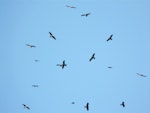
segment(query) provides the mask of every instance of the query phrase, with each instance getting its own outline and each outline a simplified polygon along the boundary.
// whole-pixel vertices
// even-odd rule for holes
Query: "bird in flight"
[[[27,105],[23,104],[22,104],[26,110],[27,109],[30,110],[30,109]]]
[[[90,61],[94,59],[95,59],[95,53],[93,53],[93,54],[89,60]]]
[[[89,103],[87,102],[88,103],[84,106],[88,112],[89,108]]]
[[[31,48],[36,47],[36,46],[29,44],[27,44],[25,45]]]
[[[40,86],[33,84],[35,85],[31,85],[34,87],[38,87]]]
[[[68,5],[66,5],[66,7],[71,8],[76,8],[76,7]]]
[[[125,104],[123,100],[122,103],[120,105],[124,107],[125,107]]]
[[[51,38],[55,39],[56,40],[55,36],[50,32],[49,33]]]
[[[33,61],[38,62],[41,60],[36,59]]]
[[[86,17],[90,15],[90,13],[84,13],[86,14],[82,14],[81,16],[85,16]]]
[[[66,61],[64,59],[62,64],[58,64],[56,65],[62,67],[62,69],[66,66],[68,65],[64,62]]]
[[[107,40],[108,43],[109,40],[113,40],[112,39],[113,34],[111,35],[110,36]]]
[[[144,77],[148,77],[142,74],[137,73],[137,75]]]
[[[75,104],[75,102],[72,102],[72,104]]]
[[[108,66],[108,68],[113,68],[110,66]]]

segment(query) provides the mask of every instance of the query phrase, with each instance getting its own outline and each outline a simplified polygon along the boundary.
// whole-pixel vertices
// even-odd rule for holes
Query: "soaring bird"
[[[90,13],[84,13],[86,14],[82,14],[81,16],[85,16],[86,17],[90,15]]]
[[[89,103],[87,102],[88,103],[84,106],[88,112],[89,108]]]
[[[68,5],[66,5],[66,7],[71,8],[76,8],[76,7]]]
[[[93,54],[89,60],[90,61],[93,59],[95,59],[95,53],[93,53]]]
[[[120,105],[124,107],[125,107],[125,104],[123,100],[122,103]]]
[[[33,84],[35,85],[31,85],[34,87],[38,87],[40,86]]]
[[[108,66],[108,68],[113,68],[110,66]]]
[[[36,46],[29,44],[27,44],[25,45],[31,48],[36,47]]]
[[[66,61],[64,59],[62,64],[58,64],[56,65],[62,67],[62,69],[66,66],[68,65],[64,62]]]
[[[142,74],[137,73],[137,75],[144,77],[148,77]]]
[[[55,36],[50,32],[49,33],[51,38],[55,39],[56,40]]]
[[[27,109],[30,110],[30,109],[27,105],[23,104],[22,104],[26,110]]]
[[[107,41],[112,40],[112,38],[113,34],[111,35],[110,36],[107,40]]]
[[[41,60],[36,59],[33,61],[38,62]]]
[[[75,102],[72,102],[72,104],[75,104]]]

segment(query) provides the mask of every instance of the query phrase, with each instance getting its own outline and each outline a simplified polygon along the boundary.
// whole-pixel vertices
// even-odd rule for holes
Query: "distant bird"
[[[144,77],[148,77],[142,74],[137,73],[137,75]]]
[[[36,47],[36,46],[29,44],[27,44],[25,45],[31,48]]]
[[[66,7],[71,8],[76,8],[76,7],[68,5],[66,5]]]
[[[87,102],[88,103],[84,106],[88,112],[89,108],[89,103]]]
[[[62,64],[58,64],[56,65],[62,67],[62,69],[66,66],[68,65],[64,62],[66,61],[64,59]]]
[[[90,61],[94,59],[95,59],[95,53],[93,53],[93,54],[89,60]]]
[[[37,59],[33,60],[36,62],[39,62],[39,60]]]
[[[125,107],[125,104],[123,100],[122,103],[120,105],[124,107]]]
[[[34,87],[40,87],[37,85],[31,85]]]
[[[50,32],[49,33],[51,38],[55,39],[56,40],[55,36]]]
[[[90,13],[84,13],[86,14],[82,14],[81,16],[85,16],[86,17],[90,15]]]
[[[108,66],[108,68],[113,68],[110,66]]]
[[[110,36],[107,40],[107,41],[112,40],[112,38],[113,34],[111,35]]]
[[[75,102],[72,102],[72,104],[75,104]]]
[[[30,109],[27,105],[23,104],[22,104],[26,110],[27,109],[30,110]]]

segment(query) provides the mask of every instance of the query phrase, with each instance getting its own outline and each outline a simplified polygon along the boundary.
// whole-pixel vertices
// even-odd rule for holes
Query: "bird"
[[[142,74],[137,73],[137,75],[144,77],[148,77]]]
[[[33,61],[38,62],[41,60],[36,59]]]
[[[31,85],[34,87],[38,87],[40,86],[33,84],[35,85]]]
[[[93,53],[93,54],[89,60],[89,62],[93,59],[95,59],[95,53]]]
[[[51,38],[55,39],[56,40],[55,36],[50,32],[49,33]]]
[[[26,110],[27,109],[30,110],[30,109],[27,105],[23,104],[22,104]]]
[[[108,66],[108,68],[113,68],[110,66]]]
[[[86,17],[90,15],[90,13],[84,13],[86,14],[82,14],[81,16],[85,16]]]
[[[37,47],[35,46],[30,44],[26,44],[26,46],[29,46],[30,48]]]
[[[108,43],[109,40],[113,40],[112,39],[113,34],[111,35],[110,36],[107,40]]]
[[[123,100],[122,103],[120,105],[124,107],[125,107],[125,104]]]
[[[64,62],[66,61],[64,59],[62,64],[58,64],[56,65],[62,67],[62,69],[66,66],[68,65]]]
[[[72,104],[75,104],[75,102],[72,102]]]
[[[88,103],[84,106],[88,112],[89,108],[89,103],[87,102]]]
[[[66,7],[71,8],[76,8],[76,7],[68,5],[66,5]]]

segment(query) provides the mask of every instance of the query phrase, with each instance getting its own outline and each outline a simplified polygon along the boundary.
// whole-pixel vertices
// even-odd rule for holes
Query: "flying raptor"
[[[38,62],[41,60],[36,59],[33,61]]]
[[[108,66],[108,68],[113,68],[110,66]]]
[[[110,36],[107,40],[108,43],[109,40],[113,40],[112,39],[113,34],[111,35]]]
[[[29,44],[27,44],[25,45],[31,48],[36,47],[36,46]]]
[[[84,13],[86,14],[82,14],[81,16],[85,16],[86,17],[90,15],[90,13]]]
[[[23,104],[22,104],[26,110],[27,109],[30,110],[30,109],[27,105]]]
[[[137,73],[137,75],[144,77],[148,77],[142,74]]]
[[[88,112],[89,108],[89,103],[87,102],[88,103],[84,106]]]
[[[94,59],[95,59],[95,53],[93,53],[93,54],[89,60],[90,61]]]
[[[125,107],[125,104],[123,100],[122,103],[120,105],[124,107]]]
[[[51,38],[55,39],[56,40],[55,36],[50,32],[49,33]]]
[[[35,85],[31,85],[34,87],[38,87],[40,86],[33,84]]]
[[[66,7],[71,8],[76,8],[76,7],[68,5],[66,5]]]
[[[56,65],[62,67],[62,69],[66,66],[68,65],[64,62],[66,61],[64,59],[62,64],[58,64]]]

